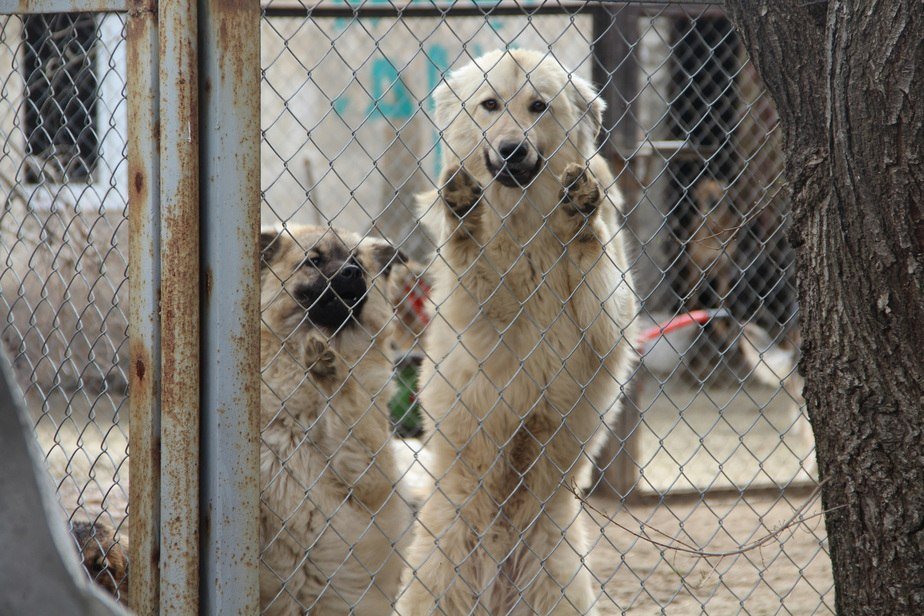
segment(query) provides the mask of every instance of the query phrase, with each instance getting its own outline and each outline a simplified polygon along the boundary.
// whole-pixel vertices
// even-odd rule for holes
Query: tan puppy
[[[600,128],[603,105],[587,82],[566,73],[550,55],[518,50],[490,53],[451,74],[434,93],[437,120],[444,132],[442,191],[421,197],[424,214],[440,246],[433,282],[437,312],[426,335],[421,401],[428,425],[429,472],[436,478],[433,495],[422,505],[409,558],[412,568],[398,606],[399,614],[592,614],[599,591],[582,562],[588,543],[579,519],[581,506],[568,488],[586,474],[626,374],[630,351],[626,337],[635,310],[622,243],[616,223],[619,200],[604,162],[595,157],[594,139]]]
[[[287,231],[263,233],[261,360],[263,369],[262,389],[261,510],[262,560],[260,583],[262,607],[269,614],[387,614],[398,590],[401,562],[394,548],[409,532],[411,512],[394,490],[398,475],[391,446],[387,403],[391,393],[392,362],[387,333],[394,314],[388,283],[390,264],[400,257],[395,249],[378,240],[363,240],[351,233],[319,227],[288,226]]]
[[[128,595],[128,564],[123,547],[110,526],[101,522],[92,522],[78,521],[73,523],[71,530],[79,551],[82,563],[91,579],[123,603],[127,603]]]

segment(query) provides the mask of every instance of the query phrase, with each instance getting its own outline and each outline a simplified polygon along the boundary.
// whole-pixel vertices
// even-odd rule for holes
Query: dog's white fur
[[[374,262],[375,247],[344,231],[290,225],[273,243],[278,243],[262,273],[261,361],[263,368],[261,395],[261,483],[262,489],[261,528],[262,562],[260,574],[261,605],[268,614],[363,614],[373,616],[388,613],[397,594],[402,564],[395,547],[410,533],[411,510],[393,490],[399,479],[392,449],[387,405],[391,392],[392,363],[387,332],[394,315],[386,275],[375,276],[381,265]],[[331,335],[310,326],[293,295],[301,280],[313,275],[303,263],[316,244],[335,241],[335,233],[355,255],[365,271],[369,292],[357,322]]]
[[[403,616],[430,614],[592,614],[598,593],[583,562],[588,542],[579,519],[581,505],[568,488],[585,477],[627,372],[634,302],[628,283],[628,267],[616,221],[619,196],[611,187],[587,218],[562,204],[562,175],[572,177],[576,164],[590,167],[581,177],[587,189],[613,186],[606,163],[595,156],[594,139],[600,128],[603,105],[589,84],[563,70],[554,59],[541,53],[520,50],[490,53],[457,70],[434,93],[437,119],[443,131],[444,182],[465,173],[483,187],[482,199],[462,218],[450,210],[446,189],[420,198],[425,218],[440,247],[433,274],[436,314],[426,335],[421,400],[428,427],[429,472],[436,478],[432,496],[423,504],[409,555],[410,568],[397,611]],[[497,163],[500,142],[526,137],[532,156],[541,156],[541,170],[526,189],[500,185],[487,163]],[[486,110],[480,102],[493,96],[502,102],[500,110]],[[549,104],[545,113],[535,114],[529,106],[539,98]]]

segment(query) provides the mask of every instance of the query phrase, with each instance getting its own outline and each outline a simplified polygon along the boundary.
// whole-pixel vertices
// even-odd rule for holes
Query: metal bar
[[[700,490],[685,488],[672,488],[664,493],[636,490],[623,500],[634,505],[666,505],[675,506],[682,503],[701,501],[711,498],[727,498],[752,499],[774,497],[798,500],[809,496],[818,490],[818,483],[811,481],[792,481],[784,485],[770,485],[739,487],[712,487],[705,490]]]
[[[199,354],[199,200],[197,38],[197,4],[186,0],[162,0],[158,7],[159,46],[161,245],[161,351],[162,355],[161,420],[161,564],[160,612],[164,614],[191,615],[198,613],[199,557],[199,408],[200,401]]]
[[[5,1],[0,4],[0,14],[30,14],[53,13],[71,13],[86,12],[90,13],[101,12],[128,12],[134,4],[138,4],[133,0],[19,0],[14,3]]]
[[[646,140],[639,147],[635,155],[643,157],[648,156],[659,156],[665,159],[670,159],[680,157],[706,159],[714,155],[719,151],[718,147],[692,143],[690,140]]]
[[[469,16],[486,17],[520,15],[539,15],[577,13],[586,6],[586,2],[526,2],[504,1],[495,3],[449,2],[363,3],[347,3],[323,1],[308,5],[295,3],[275,4],[265,7],[264,14],[268,17],[310,17],[319,18],[338,17],[379,18],[398,17],[460,17]]]
[[[599,3],[593,9],[593,80],[600,89],[600,95],[606,104],[601,135],[601,153],[611,164],[614,169],[623,169],[641,140],[633,109],[639,86],[639,70],[634,48],[639,39],[638,22],[641,16],[635,7],[608,3]],[[596,485],[624,496],[635,486],[638,474],[639,434],[640,413],[633,396],[628,395],[615,419],[610,426],[611,436],[597,460],[603,467],[603,480]],[[637,194],[628,194],[629,203],[637,203]],[[629,383],[628,390],[634,393],[634,383]]]
[[[129,502],[130,559],[129,594],[134,611],[141,615],[157,614],[159,604],[160,436],[160,320],[159,316],[160,272],[159,252],[160,210],[158,133],[158,66],[156,16],[149,0],[133,0],[126,23],[127,66],[132,67],[127,73],[127,120],[128,132],[127,155],[129,183],[128,207],[129,225],[129,381],[131,394],[129,400],[131,439]]]
[[[625,385],[625,394],[619,402],[620,406],[618,413],[609,426],[609,437],[597,456],[592,473],[593,479],[592,485],[594,494],[601,495],[612,495],[622,498],[626,498],[637,492],[638,462],[640,456],[639,427],[642,418],[639,409],[639,386],[641,381],[636,375]]]
[[[602,152],[608,159],[617,154],[622,161],[628,159],[641,140],[634,110],[635,102],[639,94],[639,67],[635,49],[640,39],[638,22],[640,15],[633,7],[620,7],[616,12],[609,3],[602,3],[596,7],[593,13],[593,42],[592,47],[594,59],[592,70],[594,83],[600,88],[600,95],[607,105],[603,118]]]
[[[259,562],[259,318],[260,124],[260,13],[258,3],[229,3],[218,0],[200,0],[201,175],[202,251],[205,283],[202,301],[202,499],[202,581],[200,593],[202,614],[256,614],[259,610],[258,566]],[[211,301],[211,289],[220,289],[220,301]]]
[[[263,9],[264,17],[332,18],[378,18],[466,17],[483,17],[557,15],[576,14],[602,4],[617,10],[621,7],[631,6],[646,14],[652,13],[681,16],[712,14],[719,15],[724,14],[721,3],[699,2],[607,2],[502,0],[495,2],[426,2],[412,1],[383,3],[357,2],[351,3],[328,0],[322,0],[313,4],[304,4],[300,2],[274,2]]]

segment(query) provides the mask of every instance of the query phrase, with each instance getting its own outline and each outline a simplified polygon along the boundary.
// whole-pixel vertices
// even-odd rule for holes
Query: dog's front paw
[[[481,197],[482,193],[482,187],[464,168],[457,166],[447,168],[443,175],[443,179],[441,193],[444,201],[452,213],[458,218],[463,218],[473,209]]]
[[[337,373],[337,359],[336,355],[327,342],[321,335],[309,335],[305,341],[302,353],[302,357],[304,364],[311,374],[319,379],[326,380],[333,379]]]
[[[562,190],[560,196],[565,208],[571,213],[588,217],[596,211],[602,200],[603,194],[598,182],[589,175],[585,166],[575,163],[571,163],[565,169],[561,177]]]

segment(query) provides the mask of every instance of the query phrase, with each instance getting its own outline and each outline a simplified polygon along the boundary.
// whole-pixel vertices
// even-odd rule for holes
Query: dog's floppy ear
[[[275,257],[280,251],[283,240],[280,233],[273,229],[262,229],[260,235],[260,269],[262,273],[272,262]]]
[[[437,87],[433,90],[432,97],[434,108],[434,117],[439,130],[445,130],[450,125],[461,108],[453,73],[447,73],[444,78]]]
[[[575,75],[570,75],[570,84],[567,90],[570,102],[578,112],[578,120],[572,131],[572,142],[586,155],[591,155],[596,145],[596,139],[602,127],[603,113],[606,107],[605,103],[590,83],[582,78]]]
[[[408,263],[409,259],[401,250],[382,240],[376,240],[373,245],[372,250],[377,270],[383,276],[388,276],[391,272],[392,266],[398,264],[402,265]]]
[[[372,277],[386,277],[390,274],[392,266],[406,264],[409,260],[402,251],[383,239],[372,237],[366,237],[361,240],[360,249],[363,254],[365,266],[372,269],[367,273]]]

